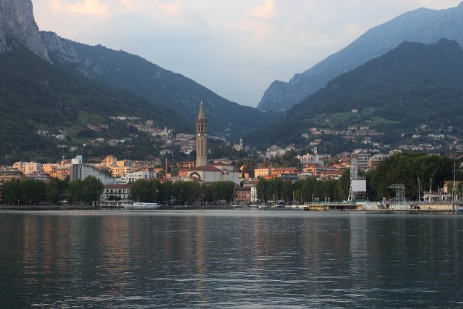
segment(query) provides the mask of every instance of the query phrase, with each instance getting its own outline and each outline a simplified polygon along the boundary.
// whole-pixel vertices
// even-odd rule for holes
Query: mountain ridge
[[[424,8],[405,13],[385,23],[370,29],[356,40],[341,50],[329,56],[303,73],[297,74],[288,82],[278,81],[273,82],[265,92],[258,106],[259,110],[269,111],[274,110],[287,110],[296,104],[325,86],[329,80],[389,51],[404,41],[415,41],[429,44],[436,42],[443,37],[463,43],[463,1],[458,7],[442,10],[432,10]]]
[[[116,51],[100,45],[92,46],[62,38],[52,32],[41,32],[42,37],[48,49],[49,54],[52,61],[63,65],[85,76],[110,86],[126,90],[148,101],[157,106],[164,106],[177,112],[191,123],[195,121],[200,102],[204,103],[209,123],[210,133],[234,139],[238,139],[248,133],[278,119],[279,115],[274,113],[263,113],[254,108],[240,105],[221,97],[209,89],[186,77],[181,74],[169,71],[139,56],[122,51]]]
[[[137,130],[135,126],[145,124],[148,120],[158,127],[163,127],[169,124],[172,129],[188,132],[189,128],[183,120],[169,110],[157,107],[123,90],[112,88],[76,74],[70,74],[67,69],[53,64],[39,57],[24,47],[17,47],[11,51],[0,54],[0,118],[0,160],[7,162],[18,160],[58,159],[63,155],[105,155],[109,153],[134,158],[143,158],[161,149],[158,141],[143,132]],[[118,116],[135,120],[130,122],[117,120]],[[110,145],[111,140],[120,142],[120,147]]]
[[[429,127],[430,134],[438,132],[444,127],[456,133],[463,132],[462,120],[463,108],[462,100],[463,92],[463,50],[458,42],[442,39],[436,43],[428,45],[414,42],[404,42],[391,51],[331,80],[326,86],[296,105],[286,113],[286,119],[247,138],[257,143],[265,138],[261,146],[268,146],[273,143],[283,146],[292,143],[304,146],[308,141],[303,136],[307,134],[309,128],[313,127],[344,131],[351,125],[362,125],[384,133],[385,137],[394,131],[396,141],[374,136],[379,144],[396,143],[401,141],[401,134],[407,134],[421,126]],[[291,140],[284,140],[289,136]]]
[[[98,45],[92,46],[65,39],[52,32],[39,31],[34,19],[32,0],[0,0],[0,53],[11,52],[17,47],[25,47],[46,61],[54,65],[60,66],[81,75],[112,87],[123,89],[143,99],[160,108],[169,108],[179,115],[179,119],[185,119],[193,128],[200,102],[204,103],[209,122],[210,134],[224,137],[236,141],[247,133],[263,126],[278,119],[279,115],[272,113],[263,113],[254,108],[240,105],[221,97],[209,89],[186,77],[181,74],[169,71],[136,55],[121,51],[117,51]]]

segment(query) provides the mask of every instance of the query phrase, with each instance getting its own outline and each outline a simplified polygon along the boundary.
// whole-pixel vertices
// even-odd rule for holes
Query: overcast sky
[[[61,37],[92,45],[101,44],[109,48],[136,54],[166,69],[185,75],[222,96],[243,105],[256,106],[270,83],[276,79],[287,81],[296,73],[302,72],[344,47],[369,29],[408,11],[422,7],[441,9],[457,6],[461,0],[33,0],[35,18],[40,30],[56,32]]]

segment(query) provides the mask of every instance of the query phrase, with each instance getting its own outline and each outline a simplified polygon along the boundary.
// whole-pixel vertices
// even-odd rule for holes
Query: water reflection
[[[29,307],[33,306],[58,307],[139,307],[180,308],[203,307],[280,308],[284,307],[299,308],[315,307],[346,308],[358,307],[407,308],[428,306],[443,307],[457,307],[463,299],[460,292],[463,225],[460,215],[374,215],[363,213],[312,213],[293,211],[224,211],[178,212],[66,212],[24,213],[4,212],[0,214],[0,301],[4,307]]]

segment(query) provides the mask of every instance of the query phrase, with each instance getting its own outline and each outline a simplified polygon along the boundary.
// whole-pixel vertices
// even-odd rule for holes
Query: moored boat
[[[134,202],[131,206],[130,204],[124,205],[125,210],[126,209],[142,209],[140,210],[147,209],[158,209],[160,208],[160,204],[158,203],[148,203],[138,202]]]

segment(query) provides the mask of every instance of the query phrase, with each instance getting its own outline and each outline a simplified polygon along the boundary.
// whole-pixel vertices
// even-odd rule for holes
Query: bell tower
[[[200,107],[196,123],[196,167],[207,166],[207,120],[205,115],[204,108],[202,100],[201,99]]]

